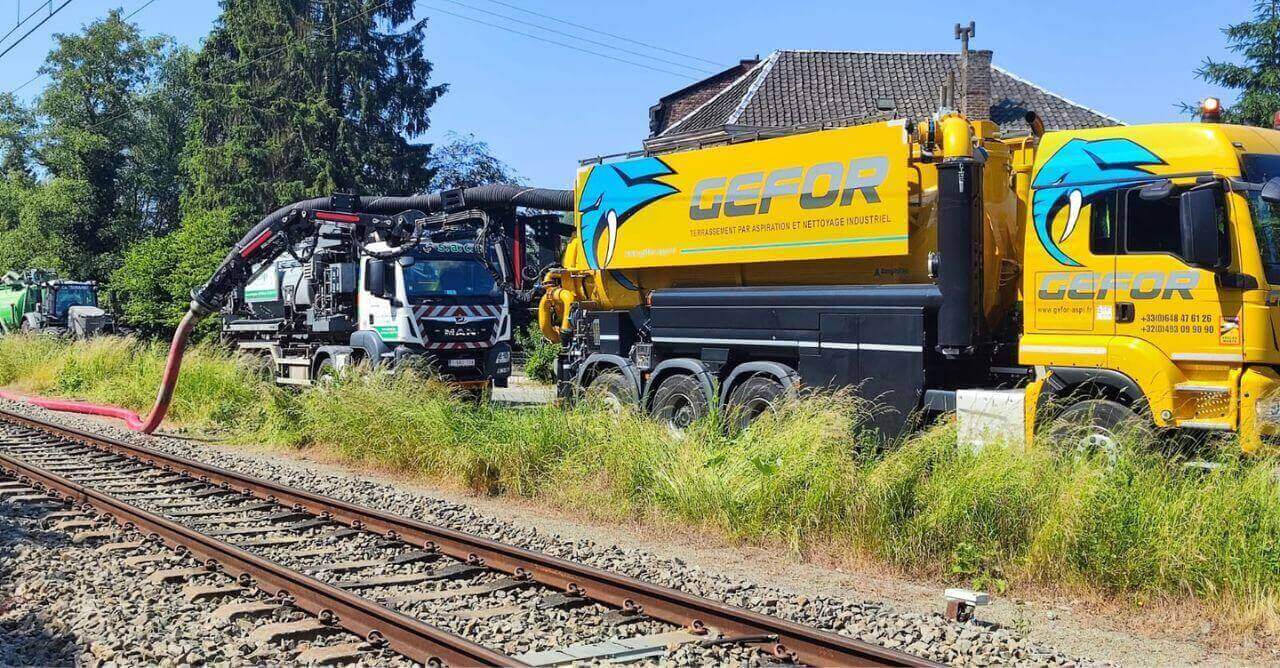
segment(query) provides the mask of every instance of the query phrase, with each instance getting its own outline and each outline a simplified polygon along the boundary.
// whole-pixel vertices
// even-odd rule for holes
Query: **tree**
[[[429,111],[446,87],[429,84],[432,66],[423,55],[426,20],[413,21],[414,0],[222,0],[223,13],[194,64],[196,115],[187,164],[193,188],[188,207],[207,209],[228,207],[247,222],[290,201],[334,192],[401,193],[418,191],[430,181],[429,145],[411,142],[404,137],[420,136],[429,126]]]
[[[1230,25],[1223,29],[1228,41],[1228,49],[1244,57],[1245,65],[1207,59],[1197,71],[1197,75],[1205,81],[1241,92],[1236,103],[1224,111],[1223,118],[1228,122],[1270,127],[1276,114],[1280,109],[1280,0],[1264,0],[1255,4],[1253,20]]]
[[[51,207],[40,221],[23,221],[38,225],[33,234],[61,239],[66,245],[60,258],[66,270],[80,278],[103,279],[119,262],[121,248],[141,237],[146,229],[148,194],[140,181],[139,146],[144,127],[139,109],[154,74],[164,59],[166,39],[141,37],[135,25],[125,22],[117,9],[76,35],[56,34],[56,44],[40,71],[52,80],[35,105],[43,126],[35,148],[36,159],[49,176],[41,186],[51,192],[41,199]],[[59,206],[74,207],[63,211]]]
[[[477,139],[473,134],[460,135],[451,132],[446,135],[449,141],[446,145],[435,147],[432,153],[431,167],[435,171],[430,190],[461,188],[493,183],[518,183],[522,180],[512,168],[492,154],[487,143]]]
[[[33,173],[31,167],[32,142],[36,124],[34,115],[31,110],[21,105],[11,93],[0,95],[0,176],[17,179],[28,185],[33,181]]]

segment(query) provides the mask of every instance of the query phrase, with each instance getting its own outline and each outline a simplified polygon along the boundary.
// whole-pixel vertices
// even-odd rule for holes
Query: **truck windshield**
[[[79,305],[96,306],[96,296],[91,286],[59,286],[56,291],[53,313],[55,317],[63,317],[70,307]]]
[[[488,270],[477,260],[464,259],[427,259],[419,258],[414,264],[404,269],[404,276],[406,296],[411,300],[450,297],[500,297],[501,293]]]
[[[1273,286],[1280,285],[1280,207],[1263,201],[1258,190],[1245,191],[1267,282]],[[1243,168],[1245,180],[1260,184],[1280,175],[1280,155],[1268,155],[1248,154],[1243,157]]]

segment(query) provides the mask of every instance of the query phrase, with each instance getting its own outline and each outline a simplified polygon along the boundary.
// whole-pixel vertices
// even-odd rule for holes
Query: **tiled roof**
[[[835,51],[776,51],[710,101],[665,129],[659,136],[667,137],[705,131],[729,125],[764,128],[784,128],[822,122],[852,122],[886,117],[876,106],[877,98],[892,98],[896,104],[895,117],[922,118],[938,110],[941,89],[949,80],[960,81],[959,55],[955,53],[857,52]],[[1023,117],[1027,110],[1036,111],[1048,130],[1119,125],[1121,121],[1061,97],[993,65],[991,69],[991,118],[1007,132],[1024,132],[1028,129]]]

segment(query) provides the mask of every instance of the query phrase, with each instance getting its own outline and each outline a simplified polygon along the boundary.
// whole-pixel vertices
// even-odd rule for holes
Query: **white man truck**
[[[307,385],[356,362],[396,366],[412,361],[430,368],[452,383],[474,390],[506,386],[511,370],[513,312],[521,303],[523,249],[517,241],[530,218],[509,207],[497,210],[467,209],[426,216],[414,210],[398,214],[391,225],[381,220],[373,233],[358,214],[330,211],[317,213],[314,234],[293,244],[289,251],[256,267],[246,285],[233,293],[224,312],[223,335],[241,350],[261,356],[278,384]]]

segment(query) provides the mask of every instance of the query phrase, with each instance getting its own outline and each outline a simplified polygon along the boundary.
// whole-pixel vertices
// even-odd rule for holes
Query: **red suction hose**
[[[173,336],[162,379],[153,408],[144,420],[136,413],[125,408],[84,402],[37,397],[0,390],[0,398],[28,403],[56,411],[103,416],[123,420],[130,430],[151,434],[163,421],[171,401],[178,377],[189,334],[196,323],[202,318],[192,309],[186,313]]]

